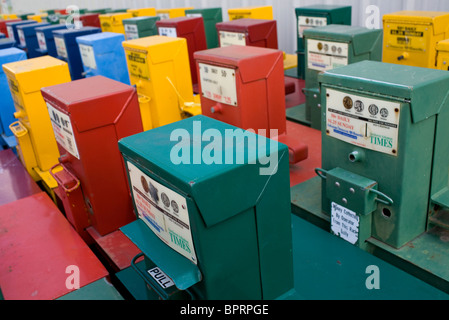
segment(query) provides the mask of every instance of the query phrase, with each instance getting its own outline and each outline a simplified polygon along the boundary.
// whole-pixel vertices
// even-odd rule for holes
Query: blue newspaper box
[[[57,57],[57,52],[53,34],[53,31],[56,30],[67,29],[66,24],[59,24],[57,25],[50,25],[36,28],[36,34],[38,41],[39,48],[36,48],[36,51],[42,55],[47,55],[51,56],[55,58]]]
[[[49,26],[49,23],[37,23],[29,25],[27,24],[17,26],[17,30],[19,41],[18,48],[24,50],[27,54],[28,58],[33,58],[38,57],[43,55],[35,50],[40,47],[39,46],[37,37],[36,32],[36,28],[39,27]]]
[[[69,68],[72,80],[76,80],[84,78],[83,73],[84,71],[80,52],[79,47],[76,41],[76,37],[102,32],[101,28],[91,27],[85,27],[78,29],[71,29],[57,30],[53,31],[54,38],[57,50],[57,58],[64,61],[68,63]]]
[[[130,85],[130,81],[125,54],[122,44],[126,37],[123,34],[110,32],[104,32],[78,37],[76,38],[79,48],[83,64],[85,77],[90,77],[99,75]]]
[[[15,40],[17,45],[20,43],[17,31],[17,27],[20,25],[29,24],[35,24],[38,22],[34,20],[21,20],[23,21],[8,22],[7,21],[6,26],[8,34],[8,38]]]
[[[2,67],[0,69],[0,97],[3,97],[0,100],[0,133],[3,140],[5,141],[9,148],[15,147],[17,143],[15,137],[9,128],[9,127],[15,120],[14,116],[15,110],[14,102],[12,97],[8,83],[7,77],[4,72]],[[25,60],[27,59],[26,53],[18,48],[8,48],[0,50],[0,65],[3,66],[5,64],[18,61]]]
[[[16,43],[16,41],[12,39],[8,38],[3,38],[5,39],[0,39],[0,50],[3,49],[5,49],[15,47]]]

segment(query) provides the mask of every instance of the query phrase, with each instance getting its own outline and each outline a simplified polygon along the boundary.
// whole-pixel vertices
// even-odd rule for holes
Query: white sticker
[[[177,32],[176,28],[166,27],[159,27],[158,30],[160,36],[174,37],[175,39],[177,36]]]
[[[80,29],[84,27],[83,22],[84,21],[80,20],[75,19],[74,22],[74,28],[76,29]]]
[[[327,18],[323,17],[302,16],[298,16],[298,34],[299,38],[303,38],[304,29],[305,30],[311,28],[323,26],[327,26]]]
[[[54,37],[57,53],[59,56],[67,59],[68,57],[68,55],[64,38],[60,37]]]
[[[342,206],[332,202],[331,207],[331,229],[332,233],[353,244],[357,243],[359,231],[359,218],[356,213]]]
[[[332,137],[361,147],[395,156],[398,156],[398,139],[400,112],[400,103],[385,100],[369,98],[343,92],[331,89],[326,89],[326,118],[327,134]]]
[[[194,18],[198,17],[202,17],[202,14],[200,13],[187,13],[186,16],[189,17],[196,17]]]
[[[45,36],[43,32],[36,32],[37,36],[39,47],[41,50],[45,51],[47,50],[47,46]]]
[[[20,43],[23,47],[27,47],[26,46],[25,36],[24,33],[22,29],[18,29],[18,35]]]
[[[11,26],[7,26],[8,39],[9,38],[13,40],[15,40],[14,32],[13,31],[13,27]]]
[[[206,98],[219,102],[234,106],[237,106],[237,87],[235,73],[236,71],[233,69],[220,67],[201,63],[199,64],[201,88],[202,90],[202,95]]]
[[[348,65],[348,43],[343,43],[326,41],[322,41],[314,39],[307,39],[307,54],[308,68],[313,70],[324,71],[330,70],[338,67]]]
[[[156,267],[155,268],[148,270],[148,272],[155,281],[164,289],[166,289],[175,285],[171,278],[168,277],[160,268]]]
[[[95,55],[93,47],[89,45],[80,44],[79,47],[82,60],[84,66],[91,69],[97,69],[97,67],[95,59]]]
[[[140,219],[144,221],[151,230],[165,243],[173,249],[188,259],[197,264],[197,260],[193,242],[186,199],[181,195],[150,178],[134,165],[128,161],[129,174],[131,187],[135,205]]]
[[[241,33],[231,32],[220,31],[219,34],[220,42],[220,46],[223,47],[234,45],[237,45],[246,46],[246,37],[245,33]]]
[[[58,110],[47,102],[47,106],[51,121],[56,140],[58,144],[71,154],[78,159],[81,159],[78,151],[70,118],[68,115]]]
[[[129,40],[138,39],[139,37],[138,33],[138,29],[137,25],[133,24],[125,24],[125,35],[127,40]]]
[[[171,18],[170,17],[169,13],[157,13],[157,16],[159,16],[161,20],[167,19]]]

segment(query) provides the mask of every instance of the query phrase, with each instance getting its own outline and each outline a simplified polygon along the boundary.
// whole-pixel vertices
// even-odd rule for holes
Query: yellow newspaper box
[[[201,107],[199,103],[194,103],[192,80],[190,74],[190,65],[187,46],[187,40],[183,38],[175,38],[157,35],[123,42],[131,84],[136,86],[138,94],[144,131],[165,125],[182,119],[191,115],[201,114]]]
[[[54,165],[58,163],[59,153],[58,148],[46,104],[41,94],[41,88],[72,81],[67,63],[55,58],[48,56],[41,57],[7,64],[3,64],[3,69],[7,77],[10,89],[14,102],[16,111],[14,115],[18,121],[14,123],[10,127],[17,139],[18,143],[17,147],[19,156],[26,169],[35,181],[43,181],[45,187],[50,190],[57,187],[57,182],[50,176],[49,171]]]
[[[436,64],[437,69],[449,71],[449,39],[445,39],[447,40],[440,41],[437,45],[437,60]]]
[[[195,8],[193,7],[182,7],[180,8],[170,8],[160,9],[156,9],[156,13],[158,17],[159,16],[161,20],[164,19],[174,18],[179,17],[184,17],[185,15],[185,10],[190,10]]]
[[[49,15],[46,13],[44,14],[28,15],[27,18],[29,20],[34,20],[38,22],[39,23],[43,22],[43,18],[45,18]]]
[[[132,14],[132,17],[151,16],[156,16],[156,9],[154,8],[141,8],[139,9],[128,9],[127,12]]]
[[[257,19],[261,19],[272,20],[273,18],[273,11],[272,6],[262,6],[258,7],[250,7],[236,8],[228,9],[228,15],[230,20],[235,20],[245,18]]]
[[[389,14],[383,16],[384,39],[383,46],[383,62],[429,68],[436,68],[436,46],[439,41],[449,38],[449,12],[417,11],[401,11]]]
[[[115,13],[105,14],[99,15],[100,22],[102,31],[105,32],[112,32],[125,34],[125,28],[124,30],[123,20],[126,19],[132,18],[133,16],[131,13],[127,12],[125,13]]]
[[[2,14],[1,16],[0,14],[0,18],[4,20],[7,20],[18,19],[18,16],[15,14]]]

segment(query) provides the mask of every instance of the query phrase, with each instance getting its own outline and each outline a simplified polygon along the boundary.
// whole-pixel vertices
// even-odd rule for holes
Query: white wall
[[[113,8],[133,8],[152,7],[161,8],[184,7],[204,8],[209,7],[221,7],[223,10],[223,20],[228,21],[227,9],[232,8],[236,8],[248,6],[254,6],[271,5],[273,8],[274,17],[277,21],[279,44],[280,49],[290,53],[294,53],[296,49],[296,25],[295,8],[303,6],[318,4],[352,5],[352,25],[364,26],[368,19],[372,24],[373,20],[372,12],[366,13],[367,8],[372,5],[376,6],[379,10],[379,17],[374,20],[381,27],[381,18],[384,14],[402,10],[449,11],[449,1],[445,0],[333,0],[45,0],[11,0],[12,5],[15,12],[38,12],[43,9],[65,8],[69,5],[76,5],[81,8],[87,8],[91,9],[108,7]]]

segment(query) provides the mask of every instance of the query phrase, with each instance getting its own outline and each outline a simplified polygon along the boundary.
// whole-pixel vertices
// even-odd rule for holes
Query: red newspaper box
[[[79,19],[82,24],[83,27],[88,27],[86,26],[95,27],[101,28],[100,20],[99,18],[99,14],[97,13],[90,13],[88,14],[84,14],[80,15]]]
[[[216,27],[218,34],[220,47],[235,45],[241,45],[261,47],[276,49],[278,49],[277,24],[275,20],[253,19],[248,19],[244,18],[225,22],[217,23]]]
[[[258,133],[286,144],[289,148],[291,164],[304,160],[308,157],[308,147],[302,143],[295,137],[288,136],[286,128],[285,94],[284,79],[283,56],[282,51],[271,49],[247,46],[230,46],[219,48],[211,49],[195,53],[201,98],[202,114],[244,129],[253,129]],[[266,130],[266,134],[257,131],[260,130]],[[272,134],[270,130],[278,130]]]
[[[157,21],[156,24],[159,35],[183,38],[187,39],[188,53],[189,55],[192,83],[195,93],[197,90],[198,78],[195,65],[194,54],[196,51],[207,50],[207,45],[205,31],[202,17],[176,17],[178,18],[165,19]]]
[[[143,131],[137,93],[134,87],[100,76],[95,76],[64,84],[42,88],[42,94],[47,105],[61,156],[58,165],[51,169],[52,174],[58,182],[59,187],[67,197],[63,200],[65,209],[69,208],[68,216],[77,231],[83,233],[85,228],[91,225],[103,236],[112,232],[134,220],[135,216],[128,187],[126,171],[118,146],[118,141],[123,138]],[[57,167],[63,170],[58,172]]]
[[[222,47],[233,45],[252,46],[268,48],[274,49],[278,49],[277,25],[275,20],[253,19],[248,19],[239,19],[226,22],[217,23],[216,27],[219,39],[219,46]],[[288,94],[295,92],[295,83],[287,77],[285,80],[285,93]]]
[[[7,30],[6,23],[10,22],[14,22],[23,21],[20,19],[12,19],[10,20],[1,20],[0,23],[0,33],[6,34],[5,35],[7,38],[8,36],[8,32]]]

